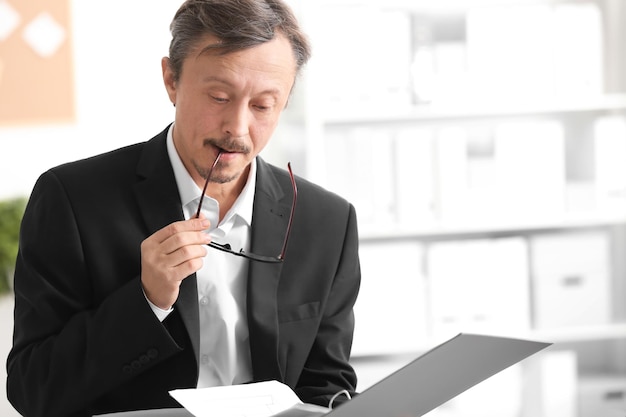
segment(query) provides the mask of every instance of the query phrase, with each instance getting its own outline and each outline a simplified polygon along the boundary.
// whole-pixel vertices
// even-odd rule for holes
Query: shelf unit
[[[623,183],[611,183],[618,176],[626,140],[626,3],[620,0],[504,0],[434,1],[415,0],[291,1],[313,42],[314,57],[297,85],[283,121],[288,137],[303,136],[303,145],[289,145],[306,177],[345,196],[358,207],[363,272],[363,299],[359,300],[354,351],[356,364],[376,358],[385,361],[424,351],[442,340],[442,333],[433,331],[433,294],[432,249],[446,244],[489,245],[499,241],[517,248],[519,270],[511,275],[525,276],[527,325],[493,328],[491,333],[551,341],[556,344],[550,351],[573,351],[577,357],[577,376],[619,378],[626,394],[626,261],[626,195]],[[560,239],[567,243],[588,237],[603,258],[607,292],[602,299],[609,303],[603,321],[539,328],[537,301],[540,269],[536,264],[543,240]],[[480,33],[475,24],[500,15],[505,23],[514,9],[518,20],[535,16],[537,20],[510,24],[524,33],[505,33],[502,38],[511,40],[513,51],[498,49],[515,64],[518,56],[532,57],[533,49],[543,49],[542,40],[526,34],[537,33],[558,50],[568,50],[567,41],[546,21],[554,16],[590,24],[575,30],[601,42],[598,51],[591,45],[582,45],[579,52],[590,52],[596,60],[570,79],[559,73],[566,64],[555,62],[552,67],[529,65],[527,72],[533,77],[527,92],[517,84],[525,69],[494,83],[500,90],[477,95],[472,80],[486,81],[471,71],[496,62],[483,55],[498,44],[476,45],[481,39],[498,38],[498,34]],[[531,199],[560,193],[561,204],[528,214],[528,207],[500,217],[498,210],[479,217],[474,215],[493,201],[451,200],[460,210],[447,213],[442,195],[441,165],[442,141],[456,142],[461,130],[466,148],[461,154],[474,162],[483,182],[508,171],[494,168],[500,163],[522,169],[519,193]],[[399,214],[410,181],[396,182],[407,171],[398,171],[403,158],[414,163],[413,168],[430,163],[428,184],[413,174],[416,189],[433,194],[415,213],[418,220],[409,222]],[[430,61],[417,58],[420,47],[435,50],[439,41],[445,48],[440,49],[451,88],[423,99],[420,95],[420,73],[441,84],[434,72],[415,70],[418,64]],[[510,148],[510,158],[499,162],[497,147],[514,141],[515,130],[540,125],[536,149]],[[553,176],[552,165],[562,170],[555,188],[544,188],[544,194],[532,194],[533,185],[542,185],[525,180],[525,171],[544,169],[546,178]],[[419,144],[403,155],[398,150],[398,137],[409,131]],[[497,187],[485,189],[493,197],[514,198],[512,191]],[[599,137],[608,133],[614,152],[602,150]],[[476,203],[479,208],[465,216],[462,209]],[[555,252],[564,265],[575,263]],[[457,63],[464,62],[464,73],[455,72]],[[568,66],[577,58],[563,53]],[[592,266],[579,273],[599,274]],[[516,161],[514,152],[519,152],[528,160]],[[544,71],[553,71],[550,80],[542,79]],[[575,282],[579,277],[565,276],[562,280]],[[511,136],[500,143],[502,130]],[[561,88],[578,84],[581,90]],[[481,64],[472,54],[484,56]],[[457,139],[446,139],[453,130]],[[498,271],[507,276],[505,265]],[[501,23],[490,26],[504,30]],[[473,280],[472,271],[464,279]]]
[[[328,128],[347,127],[358,125],[371,125],[429,123],[438,123],[485,119],[492,120],[506,118],[533,118],[562,117],[579,114],[603,115],[620,114],[626,111],[626,94],[612,94],[591,98],[566,101],[556,101],[521,105],[517,103],[498,103],[475,105],[462,105],[451,103],[446,105],[417,107],[383,114],[379,113],[367,114],[360,112],[324,115],[319,122]]]

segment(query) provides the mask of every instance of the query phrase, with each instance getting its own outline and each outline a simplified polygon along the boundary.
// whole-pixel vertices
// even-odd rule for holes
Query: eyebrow
[[[230,87],[234,87],[233,83],[223,78],[217,76],[211,75],[212,76],[207,76],[202,79],[202,83],[217,82],[223,84],[224,84]]]
[[[212,82],[217,82],[225,85],[234,89],[235,85],[233,83],[223,78],[216,76],[212,75],[203,78],[202,81],[204,84]],[[281,93],[279,89],[275,88],[270,88],[260,92],[260,93],[256,95],[268,95],[277,96]]]

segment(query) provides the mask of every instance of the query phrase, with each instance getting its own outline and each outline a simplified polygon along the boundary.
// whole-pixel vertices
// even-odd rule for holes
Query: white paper
[[[170,391],[170,395],[196,417],[268,417],[302,403],[293,391],[287,386],[277,381],[262,382],[238,385],[193,389],[181,389]]]

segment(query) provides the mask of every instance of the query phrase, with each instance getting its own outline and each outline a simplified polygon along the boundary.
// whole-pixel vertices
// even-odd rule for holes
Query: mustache
[[[213,146],[225,152],[233,152],[247,154],[251,151],[249,146],[236,139],[230,137],[226,137],[221,139],[211,138],[204,139],[203,144],[205,146]]]

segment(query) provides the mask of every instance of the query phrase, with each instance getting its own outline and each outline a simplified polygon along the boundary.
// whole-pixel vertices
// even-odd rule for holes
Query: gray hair
[[[224,54],[252,47],[273,40],[278,32],[288,39],[292,47],[298,73],[311,56],[311,49],[308,39],[299,26],[298,22],[289,6],[281,0],[186,0],[176,12],[170,26],[172,37],[169,49],[169,64],[174,76],[174,80],[178,81],[181,74],[183,61],[197,45],[198,40],[207,35],[215,35],[219,40],[219,44],[209,46],[204,49],[218,49],[220,54]]]

